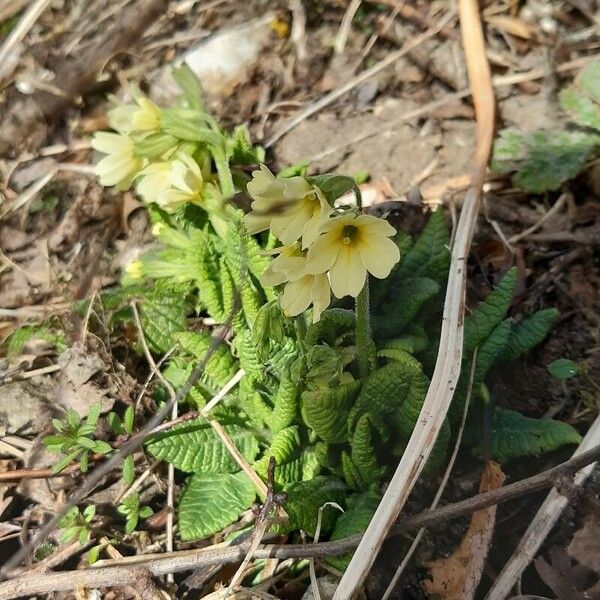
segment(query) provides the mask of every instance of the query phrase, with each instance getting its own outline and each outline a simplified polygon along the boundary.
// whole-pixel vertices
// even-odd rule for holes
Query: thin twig
[[[466,275],[466,263],[476,223],[482,187],[492,146],[494,125],[494,97],[489,66],[485,54],[485,44],[476,0],[459,0],[459,13],[467,66],[475,106],[477,131],[470,188],[467,192],[459,220],[453,245],[437,359],[429,388],[417,421],[398,466],[382,500],[346,570],[332,600],[351,600],[363,584],[390,529],[397,518],[430,455],[445,419],[460,375],[462,356]]]
[[[283,124],[263,145],[267,148],[271,147],[273,144],[307,118],[318,112],[363,82],[369,79],[389,66],[413,49],[428,39],[434,36],[440,29],[454,18],[454,14],[452,11],[444,18],[437,25],[426,32],[413,38],[400,49],[391,53],[384,59],[362,73],[352,78],[341,86],[330,92],[315,102],[311,104],[299,113]]]
[[[475,370],[477,359],[477,348],[475,348],[473,354],[470,374],[463,412],[458,432],[453,451],[435,496],[430,506],[430,510],[434,510],[437,507],[445,489],[456,460],[461,443],[469,407]],[[426,530],[425,528],[421,528],[415,537],[408,551],[398,567],[381,600],[387,600],[393,592],[397,583],[417,548]]]
[[[487,595],[485,600],[504,600],[508,595],[522,573],[529,564],[552,529],[568,503],[568,498],[560,494],[557,490],[553,488],[533,519],[515,551],[503,568]],[[600,441],[600,416],[598,416],[575,452],[574,457],[580,456],[593,447],[597,448]],[[578,486],[583,484],[594,468],[595,464],[591,463],[579,471],[574,479],[574,485]]]
[[[83,587],[121,587],[130,585],[135,575],[134,569],[121,565],[127,565],[130,559],[134,559],[138,566],[146,558],[145,567],[150,574],[157,576],[196,569],[203,566],[238,562],[244,559],[245,551],[243,547],[220,545],[192,551],[188,550],[146,557],[126,557],[118,563],[106,560],[90,568],[41,575],[35,578],[25,575],[0,584],[0,600],[11,600],[16,597],[29,596],[55,591],[67,591]],[[462,501],[446,505],[433,511],[427,510],[417,515],[401,519],[388,535],[401,535],[409,531],[424,527],[431,528],[490,506],[511,500],[553,486],[556,482],[577,472],[600,458],[600,444],[592,449],[573,457],[569,460],[543,472],[501,488],[480,494]],[[356,548],[362,536],[358,534],[340,540],[307,544],[283,545],[268,545],[255,551],[254,559],[298,559],[314,556],[339,556]]]
[[[525,238],[534,233],[551,217],[560,211],[567,201],[572,196],[568,193],[563,193],[549,210],[534,224],[520,233],[515,235],[508,239],[508,244],[515,244]]]

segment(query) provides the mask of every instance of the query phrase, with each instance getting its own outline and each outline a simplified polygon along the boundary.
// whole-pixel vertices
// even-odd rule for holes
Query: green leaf
[[[562,91],[559,96],[562,107],[568,112],[576,123],[583,127],[589,127],[600,131],[600,60],[588,64],[581,70],[572,86]]]
[[[320,341],[325,342],[331,346],[335,345],[337,340],[343,335],[354,330],[355,324],[355,313],[351,310],[338,308],[334,308],[323,311],[319,321],[309,326],[305,339],[305,343],[307,347],[313,346]]]
[[[219,531],[237,520],[243,511],[249,508],[255,499],[256,493],[254,486],[245,473],[239,472],[229,474],[209,473],[195,474],[189,477],[181,497],[178,510],[180,534],[183,541],[205,538]]]
[[[104,441],[100,440],[96,440],[94,443],[93,448],[89,448],[92,449],[95,453],[102,454],[107,454],[113,451],[111,445]]]
[[[341,456],[342,471],[344,476],[344,479],[348,487],[354,490],[362,490],[365,486],[358,468],[350,456],[346,451],[342,451]]]
[[[380,496],[372,491],[355,495],[348,497],[348,508],[343,514],[338,517],[335,527],[331,536],[331,541],[342,539],[365,531],[377,509],[380,500]],[[326,559],[328,563],[338,570],[344,571],[350,562],[353,553],[349,553],[338,557],[329,557]]]
[[[139,515],[135,514],[126,519],[126,524],[124,530],[126,534],[128,534],[132,533],[135,529],[137,525],[138,521],[138,516]]]
[[[511,362],[543,341],[554,324],[558,316],[558,310],[552,308],[538,311],[526,318],[519,324],[513,325],[506,347],[504,354],[503,359]]]
[[[16,357],[21,353],[25,345],[32,339],[41,339],[47,341],[48,343],[56,345],[59,350],[63,350],[66,346],[64,334],[61,332],[54,332],[50,327],[42,326],[24,326],[17,329],[6,338],[5,342],[6,354],[9,359]]]
[[[155,458],[163,460],[186,472],[205,473],[231,473],[237,471],[239,467],[221,440],[203,418],[176,426],[151,440],[146,445],[147,449]],[[252,432],[237,424],[230,424],[222,426],[235,445],[249,462],[253,462],[258,452],[258,443]]]
[[[86,424],[90,426],[95,427],[96,424],[102,409],[102,406],[100,402],[98,402],[91,405],[86,421]]]
[[[304,160],[284,168],[279,171],[277,175],[278,178],[287,178],[291,177],[298,176],[304,177],[310,165],[310,160]]]
[[[494,460],[503,463],[515,458],[527,456],[536,456],[553,450],[565,444],[578,444],[582,439],[578,432],[570,425],[566,423],[549,419],[532,419],[512,410],[497,408],[495,412],[491,432],[491,453]]]
[[[567,380],[579,374],[581,370],[579,365],[570,359],[562,358],[554,361],[547,366],[549,373],[554,377],[560,380]]]
[[[229,146],[230,163],[237,165],[252,165],[264,162],[265,156],[265,152],[263,148],[259,146],[253,146],[251,140],[247,127],[244,125],[239,125],[234,130],[229,141]]]
[[[158,291],[146,296],[139,306],[140,319],[147,343],[150,349],[156,352],[165,353],[174,343],[174,334],[186,329],[185,308],[185,298],[180,294],[166,294]]]
[[[385,352],[389,350],[398,351],[403,351],[413,355],[423,351],[428,347],[429,343],[427,336],[424,330],[406,334],[393,339],[384,341],[382,346],[378,351],[378,356],[390,356]]]
[[[359,418],[350,443],[351,449],[351,458],[359,473],[363,488],[379,481],[385,472],[385,468],[380,466],[378,462],[369,417],[366,413]]]
[[[497,325],[486,339],[482,343],[478,349],[473,382],[476,387],[483,382],[489,370],[502,356],[510,338],[511,326],[510,320],[506,319]]]
[[[342,443],[348,440],[347,422],[350,409],[361,386],[361,382],[357,380],[348,383],[342,384],[333,388],[321,387],[311,390],[304,391],[302,395],[302,415],[306,424],[317,433],[321,439],[331,443]]]
[[[410,355],[406,355],[403,361],[395,361],[384,366],[373,372],[365,381],[349,416],[349,427],[352,432],[360,416],[367,412],[371,418],[371,423],[380,433],[386,431],[390,425],[395,425],[402,437],[410,436],[417,420],[430,382],[423,372],[420,363]]]
[[[309,183],[313,184],[319,188],[325,197],[328,203],[331,205],[340,197],[353,190],[357,191],[357,186],[355,181],[352,177],[333,174],[320,174],[322,175],[312,176],[306,178]]]
[[[412,322],[421,308],[438,294],[440,287],[433,279],[422,277],[409,277],[400,281],[396,286],[390,285],[389,290],[393,299],[384,304],[382,315],[373,317],[373,327],[380,336],[387,338],[398,335],[406,326]]]
[[[130,434],[133,432],[134,420],[135,417],[134,408],[131,404],[126,409],[124,415],[123,422],[123,426],[126,433]]]
[[[94,564],[98,560],[100,551],[102,547],[99,545],[95,545],[97,546],[94,546],[87,552],[86,557],[87,563],[90,565]]]
[[[94,517],[96,513],[96,506],[94,505],[89,505],[84,509],[83,514],[85,521],[89,523]]]
[[[122,470],[122,475],[123,479],[127,485],[132,485],[135,479],[135,468],[133,455],[128,455],[125,459],[123,463]]]
[[[211,387],[213,392],[219,391],[236,373],[237,367],[229,349],[225,344],[219,344],[216,349],[207,362],[201,381],[207,384]],[[193,355],[199,360],[203,360],[213,343],[212,336],[206,332],[196,332],[184,331],[176,333],[174,338],[179,344],[182,349]]]
[[[75,452],[72,452],[64,457],[52,466],[52,473],[58,473],[65,469],[68,465],[76,459],[80,452],[80,450],[76,450]]]
[[[143,506],[139,511],[139,517],[143,519],[145,519],[149,517],[153,514],[153,512],[152,508],[148,506]]]
[[[203,93],[201,84],[199,79],[186,63],[184,63],[180,66],[172,69],[172,74],[173,78],[182,92],[182,98],[185,102],[186,106],[199,111],[203,109]]]
[[[319,508],[327,502],[335,502],[343,506],[346,494],[346,486],[338,479],[332,477],[318,476],[311,480],[291,483],[284,488],[289,498],[284,507],[290,518],[288,530],[301,529],[313,537],[316,529]],[[329,505],[322,511],[321,533],[326,534],[332,531],[339,512]]]
[[[486,339],[494,328],[504,319],[512,301],[517,282],[517,270],[514,266],[505,275],[495,290],[469,314],[465,320],[464,339],[464,354],[469,354]]]
[[[267,475],[270,458],[274,457],[276,465],[275,470],[275,479],[277,483],[287,483],[288,481],[301,479],[302,473],[302,463],[301,458],[302,448],[300,440],[299,430],[297,426],[292,426],[281,430],[274,435],[270,445],[265,451],[260,459],[254,463],[253,468],[261,477],[266,478]]]
[[[450,261],[450,237],[443,210],[438,208],[431,216],[426,226],[414,245],[401,261],[399,266],[390,279],[390,285],[392,289],[399,282],[410,277],[427,277],[439,283],[443,282],[447,277]]]
[[[120,417],[113,411],[110,411],[106,417],[106,421],[109,428],[113,433],[118,434],[123,432],[123,424]]]
[[[586,161],[590,158],[600,142],[599,136],[577,131],[552,130],[548,131],[541,130],[530,133],[524,133],[516,130],[504,129],[495,143],[492,164],[494,170],[504,173],[516,171],[513,180],[514,185],[531,192],[538,193],[558,189],[562,183],[576,176],[582,169]]]
[[[284,377],[280,382],[277,393],[274,400],[274,409],[269,423],[271,431],[277,432],[291,425],[295,420],[299,403],[299,394],[297,385],[288,377]]]

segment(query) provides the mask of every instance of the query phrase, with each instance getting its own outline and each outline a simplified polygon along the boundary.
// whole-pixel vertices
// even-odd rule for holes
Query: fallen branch
[[[192,570],[205,566],[239,562],[243,560],[246,553],[244,546],[221,546],[175,552],[168,555],[138,556],[126,557],[118,561],[100,561],[90,568],[32,576],[26,573],[0,584],[0,600],[9,600],[16,597],[71,590],[79,588],[123,587],[131,584],[137,576],[136,567],[142,566],[153,576]],[[548,470],[501,488],[454,503],[432,511],[428,510],[414,516],[401,519],[388,535],[393,536],[424,527],[431,528],[490,506],[501,503],[554,486],[600,458],[600,444],[594,448]],[[256,550],[254,554],[255,559],[275,558],[280,559],[335,556],[345,554],[358,546],[362,536],[358,534],[340,540],[308,544],[280,545],[267,545]]]
[[[468,73],[476,112],[477,133],[470,187],[467,191],[452,247],[451,262],[447,287],[438,355],[428,391],[415,427],[388,488],[333,596],[333,600],[351,600],[363,584],[391,527],[396,520],[432,451],[451,403],[461,370],[465,305],[466,263],[479,209],[481,191],[492,146],[494,126],[494,95],[477,2],[473,0],[460,0],[459,13]]]

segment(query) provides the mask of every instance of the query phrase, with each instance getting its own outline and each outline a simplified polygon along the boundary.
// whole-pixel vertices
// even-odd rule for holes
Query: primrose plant
[[[120,287],[101,294],[100,301],[113,329],[132,322],[131,301],[136,301],[146,342],[158,356],[170,352],[161,372],[174,388],[180,388],[214,343],[209,327],[227,325],[230,335],[211,355],[200,378],[179,407],[200,410],[242,369],[243,377],[212,410],[212,414],[255,472],[266,482],[271,458],[275,458],[275,488],[286,492],[288,523],[276,525],[280,531],[315,533],[320,506],[336,502],[347,511],[341,515],[330,505],[322,510],[321,531],[334,539],[364,530],[376,507],[387,475],[392,472],[412,432],[424,400],[438,347],[444,287],[449,265],[449,233],[443,212],[436,211],[416,241],[381,218],[364,214],[356,182],[350,177],[333,174],[307,175],[306,164],[274,174],[265,166],[263,149],[252,145],[243,126],[226,133],[203,108],[199,85],[187,69],[174,72],[183,93],[176,108],[159,108],[138,93],[134,104],[115,107],[108,115],[113,132],[96,133],[93,147],[107,155],[96,164],[101,184],[135,189],[147,206],[157,244],[128,265]],[[178,505],[179,534],[184,541],[211,536],[232,523],[256,501],[257,490],[205,419],[185,421],[148,439],[146,452],[187,474]],[[513,360],[543,340],[557,315],[555,310],[539,311],[518,324],[506,316],[517,282],[515,270],[509,271],[489,297],[466,320],[464,372],[469,373],[474,348],[478,348],[472,398],[471,446],[481,448],[486,398],[485,375],[497,362]],[[538,421],[498,408],[492,414],[491,452],[500,461],[535,453],[580,440],[575,429],[554,421]],[[452,432],[460,419],[469,382],[464,378],[427,468],[442,465]],[[119,510],[131,522],[147,513],[133,502]],[[159,403],[168,397],[160,386],[153,397]],[[343,569],[348,557],[341,557],[334,564]]]

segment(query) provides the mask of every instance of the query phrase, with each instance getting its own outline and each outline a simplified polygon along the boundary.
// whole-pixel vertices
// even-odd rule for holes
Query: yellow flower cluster
[[[161,131],[161,110],[147,98],[139,96],[135,98],[136,104],[117,106],[108,113],[109,124],[117,133],[97,132],[92,139],[92,147],[99,152],[107,155],[96,164],[95,171],[100,183],[105,186],[115,186],[121,190],[129,189],[135,181],[136,191],[146,201],[155,203],[170,212],[189,202],[196,203],[200,201],[204,183],[204,179],[199,165],[189,154],[181,149],[176,141],[166,144],[164,150],[156,157],[149,158],[137,149],[136,145]],[[164,136],[167,141],[171,138]]]
[[[250,234],[269,229],[284,244],[271,252],[276,256],[262,276],[262,283],[270,286],[286,284],[279,301],[286,315],[296,316],[313,304],[313,322],[318,321],[322,312],[329,306],[331,299],[330,289],[338,299],[348,295],[356,298],[366,284],[367,272],[380,279],[387,277],[400,257],[397,245],[390,238],[396,230],[383,219],[352,212],[337,216],[319,189],[302,177],[276,178],[263,164],[259,171],[254,171],[252,180],[247,187],[249,195],[253,198],[252,211],[244,218]]]

